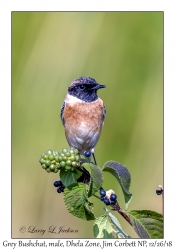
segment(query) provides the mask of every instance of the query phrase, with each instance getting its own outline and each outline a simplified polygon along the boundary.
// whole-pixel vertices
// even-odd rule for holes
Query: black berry
[[[56,181],[54,182],[54,186],[57,187],[61,186],[62,184],[61,180]]]
[[[57,190],[58,193],[61,193],[62,191],[62,187],[58,187]]]
[[[64,187],[59,188],[61,189],[61,192],[64,192]]]
[[[163,191],[164,190],[157,189],[156,192],[157,195],[161,195]]]
[[[106,191],[104,189],[100,189],[100,194],[103,198],[106,194]]]
[[[111,205],[115,205],[116,203],[116,199],[115,201],[111,201],[110,203]]]
[[[112,201],[116,201],[117,196],[115,194],[111,194],[110,199]]]
[[[108,198],[104,198],[104,200],[103,200],[106,205],[110,205],[110,202]]]
[[[89,151],[85,151],[84,154],[86,157],[90,157],[91,156],[91,152]]]

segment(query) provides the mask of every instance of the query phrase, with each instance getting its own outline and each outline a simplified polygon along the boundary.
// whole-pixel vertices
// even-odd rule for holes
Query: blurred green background
[[[49,174],[42,169],[39,163],[40,154],[50,148],[59,151],[64,147],[68,147],[60,117],[60,108],[66,94],[67,88],[71,81],[81,76],[89,76],[96,79],[100,84],[104,84],[108,87],[98,92],[100,98],[104,100],[107,111],[107,115],[101,137],[96,148],[96,158],[100,168],[107,160],[114,160],[123,164],[130,170],[132,180],[130,190],[133,194],[133,198],[129,206],[128,211],[136,209],[150,209],[161,213],[162,209],[161,197],[155,194],[156,187],[163,182],[163,12],[12,12],[12,237],[17,238],[93,238],[92,221],[88,222],[77,218],[68,213],[63,201],[62,194],[57,193],[53,185],[54,181],[59,179],[59,174]],[[69,228],[79,231],[76,233],[68,233],[52,234],[47,232],[43,235],[39,233],[21,233],[19,229],[22,226],[48,230],[50,226]],[[112,188],[117,192],[119,205],[124,209],[124,198],[119,186],[113,177],[105,173],[104,189]],[[133,229],[124,220],[120,215],[114,212],[126,232],[133,237],[137,237]],[[94,214],[98,216],[104,214],[103,203],[94,198],[90,200],[95,203]]]

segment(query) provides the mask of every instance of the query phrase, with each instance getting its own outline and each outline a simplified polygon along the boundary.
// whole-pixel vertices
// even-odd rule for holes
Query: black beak
[[[98,84],[92,89],[96,89],[97,90],[101,88],[106,88],[106,86],[104,85]]]

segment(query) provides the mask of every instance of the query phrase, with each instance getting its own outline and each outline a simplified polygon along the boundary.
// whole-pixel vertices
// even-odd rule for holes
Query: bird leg
[[[97,166],[96,157],[95,159],[95,155],[96,154],[92,153],[95,166],[96,164]]]

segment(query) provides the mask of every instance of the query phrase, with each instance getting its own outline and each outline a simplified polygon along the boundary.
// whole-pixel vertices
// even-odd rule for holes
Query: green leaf
[[[108,215],[106,214],[102,216],[101,215],[98,219],[97,217],[94,223],[93,228],[94,237],[99,238],[114,238],[113,234],[111,233],[113,233],[113,229],[111,225],[111,224],[108,219]]]
[[[163,238],[163,215],[153,211],[149,210],[134,210],[127,213],[130,218],[134,229],[140,238]]]
[[[119,183],[122,189],[124,195],[125,201],[125,209],[127,209],[132,197],[132,195],[129,191],[130,184],[131,180],[131,177],[129,172],[127,168],[121,164],[114,161],[109,161],[105,163],[102,169],[102,170],[110,173],[114,176],[115,176]]]
[[[67,187],[72,184],[77,182],[76,180],[80,177],[82,173],[81,172],[77,170],[73,171],[66,171],[63,167],[60,171],[60,178],[65,187]]]
[[[83,183],[78,183],[73,185],[72,185],[67,188],[65,188],[63,195],[66,206],[69,212],[75,216],[82,219],[87,220],[94,220],[95,218],[93,212],[92,213],[93,204],[88,201],[87,196],[87,185]]]
[[[121,229],[122,229],[122,228],[119,222],[115,216],[110,212],[108,212],[110,211],[106,208],[103,209],[107,212],[107,214],[110,218],[113,224],[117,225],[115,226],[117,227]]]
[[[89,197],[96,193],[102,186],[103,181],[103,177],[101,169],[96,165],[91,164],[87,163],[82,164],[82,166],[89,172],[91,177],[90,180],[89,190],[88,197]]]
[[[111,224],[116,228],[115,232],[116,234],[116,238],[132,238],[123,231],[121,226],[119,222],[116,217],[105,208],[104,208],[107,213],[108,211],[108,216],[109,216],[111,220]],[[123,237],[120,237],[121,236]]]

